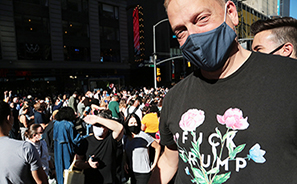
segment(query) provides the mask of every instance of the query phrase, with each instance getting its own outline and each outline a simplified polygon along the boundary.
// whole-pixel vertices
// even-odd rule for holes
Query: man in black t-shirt
[[[159,127],[161,140],[160,144],[165,145],[164,151],[160,158],[158,163],[151,176],[149,184],[167,183],[175,176],[175,183],[182,184],[202,183],[207,184],[274,184],[282,183],[295,184],[297,180],[297,117],[296,113],[297,109],[297,64],[296,60],[273,55],[251,52],[243,49],[236,39],[235,27],[239,21],[236,6],[232,1],[216,0],[165,0],[165,5],[170,23],[180,45],[184,57],[199,69],[176,85],[166,94],[163,103]]]
[[[123,135],[123,126],[119,123],[111,119],[112,117],[110,110],[103,110],[97,115],[89,115],[84,118],[85,122],[93,125],[93,130],[94,134],[82,140],[79,147],[76,150],[75,159],[79,160],[75,163],[75,167],[81,169],[85,169],[85,183],[92,184],[103,184],[114,183],[116,174],[115,166],[117,143],[117,141],[120,141]]]

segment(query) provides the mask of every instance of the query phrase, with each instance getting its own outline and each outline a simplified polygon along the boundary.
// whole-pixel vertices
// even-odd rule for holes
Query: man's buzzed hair
[[[252,35],[255,35],[263,31],[270,30],[273,35],[275,36],[275,40],[274,41],[279,44],[282,44],[288,42],[292,43],[295,51],[295,55],[297,58],[297,20],[291,17],[282,17],[284,18],[279,18],[264,20],[259,20],[255,22],[251,25],[251,31]]]
[[[164,2],[164,6],[167,11],[167,9],[169,4],[171,0],[165,0]],[[227,0],[215,0],[219,2],[219,4],[223,5],[221,6],[223,7],[224,6],[226,1],[229,1]]]

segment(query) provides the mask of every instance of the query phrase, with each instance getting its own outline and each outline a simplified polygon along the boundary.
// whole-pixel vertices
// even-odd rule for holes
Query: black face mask
[[[281,45],[269,53],[269,54],[273,54],[282,48],[285,44],[283,44]]]
[[[131,133],[138,134],[140,132],[140,128],[137,126],[129,126],[129,130]]]

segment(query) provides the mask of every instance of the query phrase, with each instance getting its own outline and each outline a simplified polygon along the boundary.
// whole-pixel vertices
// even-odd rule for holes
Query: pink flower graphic
[[[179,123],[179,127],[180,126],[182,130],[187,131],[193,131],[204,122],[205,118],[204,111],[195,109],[190,109],[185,113],[183,114]]]
[[[174,140],[176,142],[177,142],[179,137],[179,134],[177,132],[174,136],[173,134]]]
[[[217,115],[217,120],[220,124],[225,125],[227,126],[225,127],[231,128],[234,130],[243,130],[248,128],[249,124],[247,121],[247,117],[245,118],[243,118],[243,114],[241,110],[237,108],[229,108],[224,114],[223,116],[219,115]]]

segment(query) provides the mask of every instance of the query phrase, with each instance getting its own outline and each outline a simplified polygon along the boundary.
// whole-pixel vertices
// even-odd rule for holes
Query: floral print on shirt
[[[201,153],[200,146],[202,142],[202,138],[201,134],[196,140],[196,128],[203,124],[205,117],[205,112],[202,110],[194,109],[190,109],[182,115],[179,125],[183,132],[182,134],[186,134],[190,133],[193,137],[193,141],[190,142],[192,146],[189,151],[179,145],[178,140],[183,138],[184,135],[180,136],[178,132],[174,135],[174,139],[178,147],[179,155],[183,161],[189,165],[188,167],[184,168],[184,172],[191,177],[192,183],[203,184],[221,184],[226,182],[231,177],[231,171],[224,173],[220,172],[220,166],[225,166],[225,170],[227,170],[229,160],[230,161],[235,161],[236,165],[236,172],[246,167],[248,161],[252,160],[256,163],[263,163],[267,161],[264,156],[266,152],[262,150],[260,144],[258,143],[251,147],[248,155],[244,158],[236,156],[246,148],[246,144],[242,144],[237,147],[232,140],[236,135],[239,130],[244,130],[248,129],[249,125],[247,116],[244,118],[241,110],[237,108],[230,108],[225,111],[224,115],[217,115],[216,118],[219,124],[226,126],[227,131],[223,135],[217,126],[214,132],[209,136],[208,140],[211,147],[213,160],[212,163],[204,163],[204,154]],[[228,158],[222,158],[223,149],[228,149]],[[218,138],[219,142],[210,141],[213,139],[211,138]],[[179,140],[184,144],[185,140]]]

